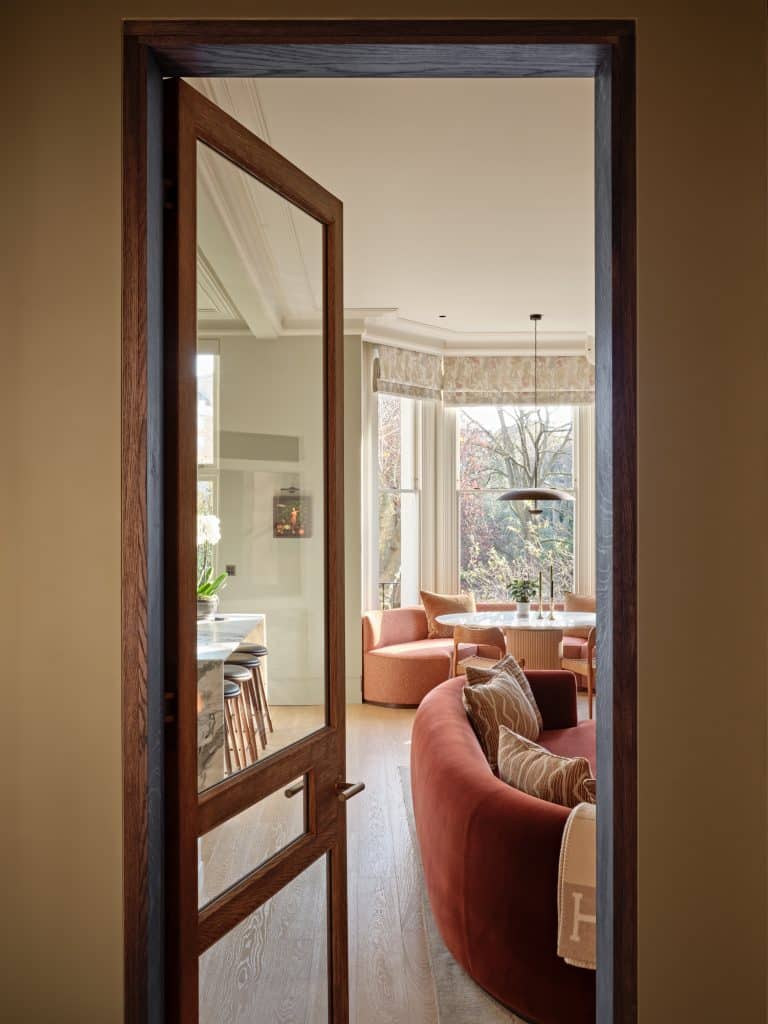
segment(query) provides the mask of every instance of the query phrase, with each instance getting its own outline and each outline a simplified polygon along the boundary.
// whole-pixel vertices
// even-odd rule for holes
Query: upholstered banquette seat
[[[363,701],[391,706],[417,707],[426,693],[450,676],[453,651],[453,639],[428,639],[427,613],[422,606],[364,612],[362,623],[363,668],[362,691]],[[459,660],[476,655],[498,658],[496,649],[462,643],[458,652]],[[478,602],[477,611],[503,611],[516,609],[515,602]]]

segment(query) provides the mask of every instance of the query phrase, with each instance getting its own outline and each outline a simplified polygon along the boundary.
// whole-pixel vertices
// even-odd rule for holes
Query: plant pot
[[[218,594],[210,597],[197,597],[197,621],[209,621],[215,618],[219,603],[219,599]]]
[[[517,602],[517,616],[522,619],[526,619],[530,617],[530,602]]]

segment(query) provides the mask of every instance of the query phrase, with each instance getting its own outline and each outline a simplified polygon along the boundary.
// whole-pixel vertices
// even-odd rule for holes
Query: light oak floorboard
[[[366,782],[366,790],[350,802],[348,809],[350,960],[350,1019],[357,1024],[437,1024],[437,1012],[422,915],[417,856],[410,838],[398,768],[409,763],[413,711],[350,705],[347,722],[348,780]],[[325,1021],[325,865],[319,862],[207,951],[200,961],[200,1019],[203,1024],[320,1024]],[[286,801],[281,791],[203,838],[201,845],[202,878],[201,903],[213,897],[294,838],[300,826],[300,796]],[[316,723],[316,708],[273,707],[274,734],[270,736],[267,753],[304,735]]]

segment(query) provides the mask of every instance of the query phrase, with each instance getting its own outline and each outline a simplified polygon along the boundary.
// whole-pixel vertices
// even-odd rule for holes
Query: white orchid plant
[[[227,577],[226,571],[214,577],[213,558],[213,548],[221,539],[220,521],[217,516],[210,514],[203,514],[197,516],[197,546],[198,556],[197,599],[213,598],[225,584]]]

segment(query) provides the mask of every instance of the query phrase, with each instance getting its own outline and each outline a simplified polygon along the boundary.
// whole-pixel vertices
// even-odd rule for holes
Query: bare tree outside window
[[[556,596],[573,589],[574,569],[574,503],[569,501],[543,502],[541,516],[530,516],[528,502],[502,502],[497,499],[504,491],[518,487],[532,487],[535,483],[573,492],[573,411],[571,407],[486,406],[461,408],[458,417],[459,566],[461,591],[473,591],[478,599],[505,599],[510,581],[517,577],[537,578],[540,570],[548,581],[550,563],[554,568]]]
[[[419,522],[418,456],[417,450],[419,402],[410,398],[381,394],[378,398],[378,478],[379,534],[378,598],[380,608],[393,608],[418,600],[420,527]]]

